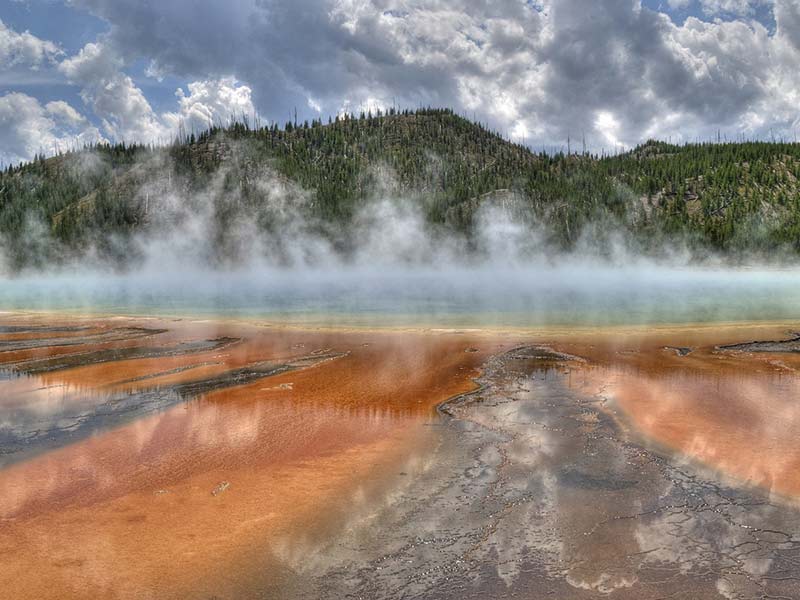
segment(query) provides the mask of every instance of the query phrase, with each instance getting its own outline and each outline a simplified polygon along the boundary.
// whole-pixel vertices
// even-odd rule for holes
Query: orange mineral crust
[[[747,345],[750,341],[784,342],[796,337],[789,324],[685,327],[649,332],[626,331],[587,337],[581,340],[563,340],[559,347],[589,359],[572,381],[605,403],[608,409],[617,411],[623,423],[644,439],[722,472],[740,484],[759,486],[783,497],[800,498],[800,454],[796,442],[800,421],[800,379],[798,375],[800,356],[791,346]]]
[[[477,570],[510,551],[512,557],[486,569],[514,582],[515,548],[538,548],[540,558],[558,554],[563,562],[544,560],[547,582],[563,598],[584,597],[576,590],[615,590],[624,598],[662,598],[661,574],[647,571],[648,565],[688,564],[686,541],[660,541],[655,550],[647,540],[677,535],[676,523],[692,523],[688,511],[686,498],[676,500],[665,465],[692,473],[690,499],[706,494],[700,508],[716,501],[720,482],[768,496],[785,512],[768,518],[747,499],[737,509],[765,530],[793,531],[791,506],[800,496],[800,451],[797,447],[800,344],[788,323],[528,331],[347,331],[295,329],[219,321],[5,315],[0,323],[0,402],[3,442],[0,460],[0,589],[11,598],[311,598],[331,578],[333,591],[349,589],[352,573],[334,567],[341,562],[366,566],[362,591],[375,576],[399,589],[430,572],[431,560]],[[722,584],[686,580],[695,597],[715,597]],[[480,374],[481,390],[451,403],[441,418],[434,410],[438,404],[475,388]],[[386,554],[391,543],[399,570],[375,571]],[[468,562],[483,551],[494,557],[483,565]],[[439,555],[417,541],[427,530],[426,544],[441,545]],[[732,537],[756,531],[750,524]],[[447,558],[461,543],[467,550]]]
[[[148,322],[116,322],[90,322],[91,327],[145,327],[169,331],[103,345],[112,347],[157,346],[226,337],[236,341],[212,351],[115,361],[102,354],[103,362],[59,368],[24,376],[26,362],[17,363],[23,378],[0,382],[4,409],[13,410],[17,418],[84,431],[63,416],[71,410],[85,416],[100,414],[119,393],[174,389],[184,400],[108,428],[101,422],[91,435],[78,434],[9,463],[0,472],[0,586],[14,598],[132,598],[239,597],[265,593],[281,583],[281,565],[293,562],[287,540],[307,541],[339,527],[345,517],[400,474],[409,459],[435,444],[433,407],[454,395],[472,388],[478,367],[499,344],[456,334],[291,331],[236,324]],[[270,376],[247,379],[243,369],[266,364],[291,367]],[[89,356],[98,349],[94,339],[72,350]],[[203,380],[201,388],[180,385]],[[47,350],[37,350],[39,360]]]

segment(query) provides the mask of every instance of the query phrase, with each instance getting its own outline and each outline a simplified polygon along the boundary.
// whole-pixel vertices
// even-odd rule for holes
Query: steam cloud
[[[346,228],[311,216],[315,196],[275,173],[247,174],[249,188],[256,191],[257,205],[251,205],[239,187],[231,185],[224,168],[213,175],[200,193],[194,192],[164,164],[137,165],[131,172],[160,173],[137,181],[133,201],[146,216],[146,223],[129,237],[104,236],[78,251],[59,251],[47,225],[30,218],[20,253],[43,257],[31,262],[39,267],[14,273],[6,259],[0,294],[0,306],[11,308],[77,309],[106,312],[198,312],[270,315],[330,321],[372,315],[388,321],[429,318],[431,323],[525,325],[555,323],[600,323],[796,317],[800,290],[795,269],[727,268],[721,260],[706,256],[701,262],[680,243],[672,243],[658,256],[646,255],[622,230],[604,222],[587,228],[575,248],[566,254],[553,251],[546,228],[517,217],[503,202],[486,201],[478,211],[470,236],[431,223],[425,218],[425,194],[403,192],[387,170],[376,170],[373,198],[358,207]],[[84,152],[75,168],[89,175],[101,167],[99,156]],[[56,266],[48,257],[67,256]],[[10,250],[8,239],[0,247]]]

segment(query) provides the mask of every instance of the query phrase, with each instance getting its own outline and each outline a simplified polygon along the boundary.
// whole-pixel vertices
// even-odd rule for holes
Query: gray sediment
[[[165,410],[180,403],[192,400],[214,391],[243,385],[283,373],[312,366],[339,357],[339,353],[327,352],[298,357],[279,362],[262,362],[218,374],[169,385],[156,385],[144,389],[111,391],[83,392],[92,396],[78,402],[68,401],[44,414],[34,406],[9,411],[7,424],[0,423],[0,468],[32,457],[52,449],[73,443],[98,432],[119,426],[150,414]],[[198,346],[193,343],[176,346],[185,351],[187,346],[197,349],[218,348],[236,341],[231,338],[220,338]],[[175,371],[171,370],[156,374],[163,375]]]
[[[800,352],[800,335],[795,334],[791,339],[782,340],[757,341],[717,346],[717,350],[742,352],[767,353],[795,353]]]
[[[239,338],[222,337],[210,340],[201,340],[153,346],[133,346],[117,348],[108,348],[64,354],[45,358],[22,361],[14,363],[4,368],[19,374],[34,375],[63,370],[78,367],[133,359],[162,358],[181,356],[204,352],[219,351],[239,342]]]
[[[116,328],[80,336],[62,337],[47,335],[40,337],[16,340],[0,339],[0,353],[14,352],[42,348],[52,348],[116,342],[152,336],[167,332],[167,330],[135,327],[126,327],[124,328]],[[37,330],[23,330],[23,332],[34,332],[43,334],[58,333],[83,330],[79,328],[42,328]]]
[[[294,577],[278,592],[301,598],[439,599],[534,598],[617,598],[643,600],[661,598],[800,598],[800,512],[760,489],[738,489],[725,484],[712,472],[631,440],[606,408],[607,398],[584,395],[577,389],[582,370],[572,357],[555,355],[548,349],[529,345],[489,359],[478,382],[479,388],[441,405],[436,449],[410,458],[408,464],[398,465],[397,486],[368,495],[361,508],[342,518],[341,532],[330,541],[284,540],[277,555]]]

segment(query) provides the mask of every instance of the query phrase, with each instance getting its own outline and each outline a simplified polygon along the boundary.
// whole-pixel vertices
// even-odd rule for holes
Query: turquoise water
[[[250,317],[312,324],[397,325],[416,323],[446,326],[510,326],[633,324],[800,319],[800,270],[681,268],[646,266],[619,268],[589,265],[568,267],[451,269],[324,269],[295,271],[259,270],[226,273],[195,271],[164,274],[106,275],[61,274],[0,280],[0,310],[48,310],[92,313]]]

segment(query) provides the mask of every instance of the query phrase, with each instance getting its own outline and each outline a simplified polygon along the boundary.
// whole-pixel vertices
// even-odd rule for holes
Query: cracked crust
[[[800,593],[800,512],[792,506],[773,502],[768,493],[725,486],[709,472],[632,440],[608,412],[604,395],[586,395],[570,386],[570,373],[579,373],[580,364],[571,355],[556,355],[543,346],[524,346],[490,358],[477,382],[480,388],[453,398],[438,408],[447,425],[441,445],[425,470],[367,526],[357,525],[331,548],[304,548],[312,557],[327,557],[327,572],[302,587],[298,597],[337,597],[346,593],[365,598],[596,598],[608,596],[625,599],[688,598],[796,598]]]

